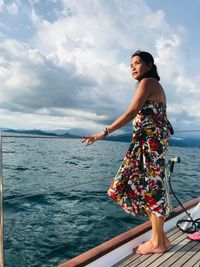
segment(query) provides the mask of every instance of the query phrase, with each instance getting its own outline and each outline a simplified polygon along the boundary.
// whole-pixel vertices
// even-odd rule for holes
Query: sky
[[[40,129],[45,130],[83,128],[93,132],[103,129],[126,111],[134,95],[136,84],[130,73],[130,57],[137,49],[149,51],[154,57],[160,77],[167,96],[167,106],[168,116],[176,131],[200,129],[200,111],[199,107],[200,95],[200,70],[199,66],[200,56],[199,48],[200,38],[200,1],[193,0],[191,5],[187,0],[162,0],[48,0],[21,0],[11,1],[0,0],[0,128],[31,129]]]

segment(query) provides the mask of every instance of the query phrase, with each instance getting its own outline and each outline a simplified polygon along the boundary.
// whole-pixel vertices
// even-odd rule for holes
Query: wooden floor
[[[162,254],[153,254],[145,255],[131,254],[121,261],[111,267],[154,267],[158,266],[165,267],[171,266],[176,267],[200,267],[200,241],[192,241],[188,238],[186,234],[176,228],[167,233],[167,235],[173,245],[164,253]]]

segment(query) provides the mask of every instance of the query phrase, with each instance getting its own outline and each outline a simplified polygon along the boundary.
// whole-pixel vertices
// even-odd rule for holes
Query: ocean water
[[[117,171],[130,143],[98,141],[93,146],[85,147],[78,139],[38,139],[16,138],[3,138],[3,163],[4,185],[4,233],[5,267],[53,267],[78,255],[145,221],[145,217],[133,217],[125,212],[107,196],[107,189]],[[176,164],[172,179],[172,183],[174,190],[182,203],[200,195],[199,178],[199,158],[200,148],[169,147],[168,157],[181,156],[181,164]],[[174,206],[178,205],[172,197]],[[82,184],[90,180],[90,183]]]

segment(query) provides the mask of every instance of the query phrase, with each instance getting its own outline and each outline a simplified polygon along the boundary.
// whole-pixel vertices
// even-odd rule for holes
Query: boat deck
[[[115,263],[112,267],[151,267],[167,267],[171,266],[178,267],[200,267],[200,241],[193,241],[187,238],[187,234],[184,233],[175,227],[166,234],[173,245],[164,253],[160,254],[152,254],[144,255],[132,254],[128,256],[116,264]]]

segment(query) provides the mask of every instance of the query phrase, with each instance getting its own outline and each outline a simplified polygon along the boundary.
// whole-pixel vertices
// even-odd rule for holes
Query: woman
[[[137,51],[132,55],[131,62],[131,72],[133,77],[138,83],[135,94],[130,105],[125,113],[102,131],[92,135],[83,137],[83,142],[89,145],[122,127],[133,119],[133,134],[132,141],[124,159],[108,191],[108,195],[122,207],[125,211],[134,215],[147,215],[151,221],[152,227],[152,235],[150,240],[141,245],[136,249],[136,253],[142,254],[157,253],[162,253],[170,246],[170,242],[164,232],[163,227],[165,217],[169,214],[169,210],[166,199],[166,193],[163,184],[165,160],[164,160],[167,149],[169,136],[173,131],[172,127],[167,118],[166,111],[166,97],[163,89],[159,82],[159,78],[154,60],[150,53],[143,51]]]

